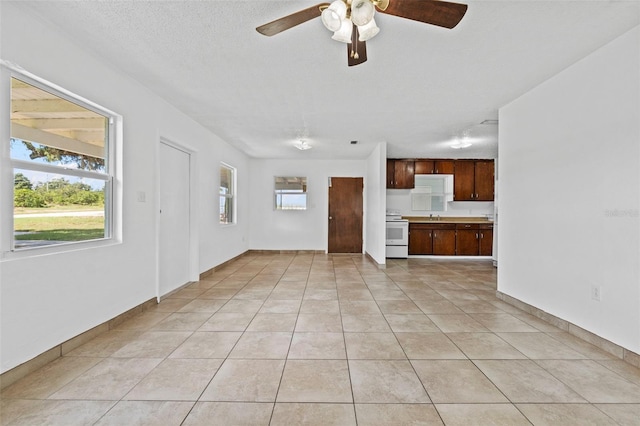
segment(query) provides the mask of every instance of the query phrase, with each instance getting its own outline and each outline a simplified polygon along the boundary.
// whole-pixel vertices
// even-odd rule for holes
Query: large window
[[[230,224],[235,223],[235,186],[236,172],[235,168],[225,164],[221,164],[220,169],[220,187],[219,191],[220,207],[220,224]]]
[[[2,163],[13,171],[13,194],[7,194],[9,185],[3,184],[2,202],[12,198],[12,237],[3,242],[3,250],[16,251],[55,245],[109,239],[113,232],[113,143],[115,136],[114,126],[117,116],[97,106],[34,78],[12,71],[8,73],[3,70],[3,78],[10,74],[10,133],[8,143],[9,158]],[[3,219],[3,227],[10,222]]]

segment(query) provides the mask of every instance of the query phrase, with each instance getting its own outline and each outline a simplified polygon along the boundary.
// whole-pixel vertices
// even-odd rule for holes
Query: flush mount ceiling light
[[[467,137],[464,137],[461,139],[456,138],[454,142],[449,146],[454,149],[462,149],[467,148],[473,146]]]
[[[378,34],[380,30],[376,24],[374,17],[376,9],[382,13],[446,28],[454,28],[460,21],[466,12],[468,5],[436,0],[336,0],[331,3],[321,3],[271,22],[256,28],[262,35],[271,36],[277,34],[293,27],[320,16],[325,27],[333,33],[332,39],[347,44],[348,62],[349,67],[360,64],[367,60],[365,42]]]
[[[294,142],[294,146],[298,149],[304,151],[312,148],[312,146],[307,143],[308,142],[304,140],[301,140]]]

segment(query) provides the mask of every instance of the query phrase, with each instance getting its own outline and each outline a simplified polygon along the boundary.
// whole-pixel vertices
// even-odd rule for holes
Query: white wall
[[[500,110],[499,171],[500,216],[498,290],[577,325],[632,351],[640,354],[640,238],[639,209],[640,185],[640,29],[636,27],[511,103]],[[601,302],[591,299],[591,286],[601,286]]]
[[[249,231],[250,238],[249,245],[251,249],[262,250],[327,250],[328,214],[328,177],[366,177],[366,160],[303,160],[253,159],[250,162],[251,176],[249,195],[251,204],[249,215],[250,226]],[[307,197],[308,209],[301,211],[275,211],[274,206],[274,176],[307,176],[308,193]],[[368,216],[366,193],[365,189],[364,214],[365,224]],[[364,179],[365,188],[370,184]]]
[[[386,229],[385,215],[386,211],[386,143],[383,142],[377,145],[367,160],[367,172],[365,180],[365,187],[366,209],[367,213],[365,221],[365,227],[366,231],[365,235],[365,252],[369,254],[377,263],[382,265],[386,263],[386,245],[385,247]]]
[[[164,137],[193,148],[197,161],[197,185],[194,189],[198,210],[199,258],[194,263],[201,272],[246,251],[249,214],[249,200],[247,196],[249,183],[248,159],[139,84],[101,62],[95,54],[82,50],[48,26],[23,12],[15,4],[1,2],[1,57],[37,75],[118,113],[124,116],[123,223],[122,243],[107,246],[23,259],[5,259],[0,263],[1,301],[1,371],[5,371],[155,296],[156,292],[157,156],[159,138]],[[218,223],[217,199],[219,161],[224,161],[238,168],[239,178],[238,225],[223,228]],[[146,203],[136,202],[138,191],[146,192]]]

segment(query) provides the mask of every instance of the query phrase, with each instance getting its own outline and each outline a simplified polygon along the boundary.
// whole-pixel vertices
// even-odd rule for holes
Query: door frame
[[[199,280],[198,262],[198,250],[199,244],[197,214],[197,199],[196,197],[198,185],[197,178],[197,151],[190,146],[175,141],[163,136],[159,136],[156,146],[156,162],[155,209],[156,224],[155,241],[156,248],[155,253],[156,268],[155,287],[157,301],[160,302],[161,298],[160,291],[160,235],[161,231],[160,226],[160,204],[161,198],[160,177],[162,172],[161,167],[160,153],[161,145],[163,144],[183,152],[189,156],[189,225],[188,229],[189,243],[189,251],[188,256],[189,260],[188,273],[188,278],[189,282],[194,282]]]

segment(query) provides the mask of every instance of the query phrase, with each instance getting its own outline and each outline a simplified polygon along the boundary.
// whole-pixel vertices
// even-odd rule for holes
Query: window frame
[[[0,146],[0,163],[3,171],[0,175],[0,228],[0,259],[32,256],[112,244],[121,242],[121,178],[120,174],[122,133],[122,116],[91,101],[5,61],[0,59],[0,97],[6,101],[0,103]],[[11,138],[11,82],[12,78],[17,79],[96,113],[105,117],[108,125],[105,154],[105,170],[101,172],[77,169],[54,164],[40,163],[11,158],[10,142]],[[49,173],[63,176],[95,179],[105,181],[104,229],[105,233],[103,238],[78,241],[71,241],[33,247],[15,248],[14,227],[14,174],[16,169]]]
[[[306,211],[308,208],[308,178],[305,176],[274,176],[274,211]],[[278,179],[301,179],[301,189],[286,189],[282,188],[278,189]],[[303,197],[304,203],[300,208],[290,208],[284,207],[284,201],[289,196]],[[280,203],[277,201],[280,200]]]
[[[220,162],[219,177],[223,168],[230,171],[231,175],[229,193],[224,194],[219,191],[219,200],[225,198],[225,203],[229,203],[231,210],[231,217],[230,221],[223,222],[221,216],[218,223],[222,226],[226,226],[233,225],[237,223],[237,210],[236,206],[237,192],[237,169],[234,167],[224,162]],[[222,206],[223,205],[219,204],[219,211],[222,211]],[[222,188],[222,182],[219,182],[219,188]]]

